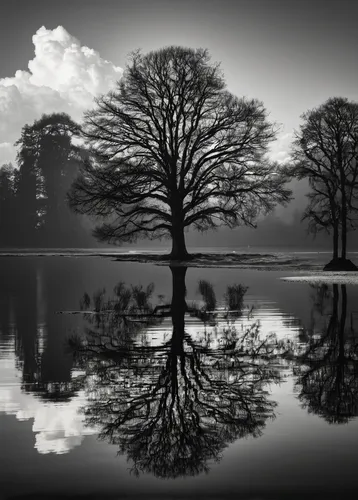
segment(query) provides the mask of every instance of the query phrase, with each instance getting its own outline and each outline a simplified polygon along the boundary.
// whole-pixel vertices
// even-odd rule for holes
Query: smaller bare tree
[[[349,228],[356,228],[358,185],[358,103],[352,102],[345,98],[336,98],[327,99],[324,104],[302,115],[303,122],[293,144],[293,166],[288,170],[299,179],[308,178],[312,189],[309,206],[306,213],[314,228],[320,226],[328,229],[333,228],[333,260],[326,269],[344,268],[349,269],[355,269],[354,265],[347,259],[347,232]],[[340,247],[341,253],[338,258],[339,234],[341,243]]]

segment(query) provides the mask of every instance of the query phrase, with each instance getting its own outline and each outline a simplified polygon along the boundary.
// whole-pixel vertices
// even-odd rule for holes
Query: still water
[[[107,257],[24,257],[0,257],[0,491],[4,498],[97,498],[150,497],[173,498],[289,498],[307,496],[314,498],[353,497],[358,485],[358,287],[351,285],[314,285],[281,281],[298,272],[165,267],[148,264],[116,262]]]

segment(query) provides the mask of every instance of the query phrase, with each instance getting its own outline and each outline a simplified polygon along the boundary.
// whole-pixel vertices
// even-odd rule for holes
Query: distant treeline
[[[0,167],[0,246],[5,247],[40,247],[93,246],[95,242],[91,235],[91,224],[87,218],[73,213],[69,208],[66,197],[73,180],[78,174],[84,151],[80,146],[74,143],[79,136],[79,126],[65,113],[55,113],[50,115],[44,115],[31,126],[25,125],[22,130],[21,136],[17,142],[18,150],[16,167],[10,163]]]

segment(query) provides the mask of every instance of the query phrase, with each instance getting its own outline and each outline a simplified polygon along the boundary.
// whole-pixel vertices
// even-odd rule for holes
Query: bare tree
[[[258,214],[267,213],[278,203],[286,203],[290,198],[290,191],[285,188],[285,179],[276,163],[269,162],[265,156],[269,144],[275,137],[275,128],[267,119],[263,104],[257,100],[239,99],[228,92],[219,66],[211,63],[207,50],[171,46],[145,55],[135,52],[117,89],[98,99],[96,108],[86,113],[83,131],[90,153],[80,176],[74,184],[70,198],[73,207],[76,211],[106,218],[106,222],[96,229],[95,234],[101,241],[118,242],[131,242],[143,237],[152,239],[166,237],[172,239],[171,259],[188,258],[184,232],[190,226],[202,231],[215,228],[222,224],[234,227],[243,224],[254,226]]]
[[[308,177],[313,193],[314,207],[309,207],[309,211],[314,223],[333,227],[334,250],[333,262],[347,266],[347,229],[356,225],[355,217],[357,210],[356,202],[358,185],[357,181],[358,171],[358,103],[348,101],[348,98],[330,98],[322,105],[302,115],[303,123],[294,143],[293,150],[294,165],[291,172],[300,179]],[[338,248],[339,230],[341,238],[341,256],[338,260]]]

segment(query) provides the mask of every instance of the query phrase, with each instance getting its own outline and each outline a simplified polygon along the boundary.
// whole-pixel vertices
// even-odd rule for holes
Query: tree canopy
[[[262,103],[255,99],[237,98],[228,91],[219,65],[211,63],[207,50],[172,46],[143,55],[140,51],[134,53],[122,79],[118,83],[115,90],[96,100],[96,108],[86,113],[83,129],[90,155],[73,187],[70,198],[72,206],[76,211],[104,218],[104,222],[97,227],[95,234],[100,240],[110,242],[132,242],[139,238],[158,238],[167,237],[172,239],[172,259],[187,257],[184,232],[189,227],[204,231],[225,224],[232,228],[242,224],[254,226],[259,213],[267,213],[278,203],[286,203],[290,198],[290,191],[285,188],[285,179],[278,164],[270,162],[266,156],[267,150],[276,133],[275,126],[267,120],[267,114]]]

